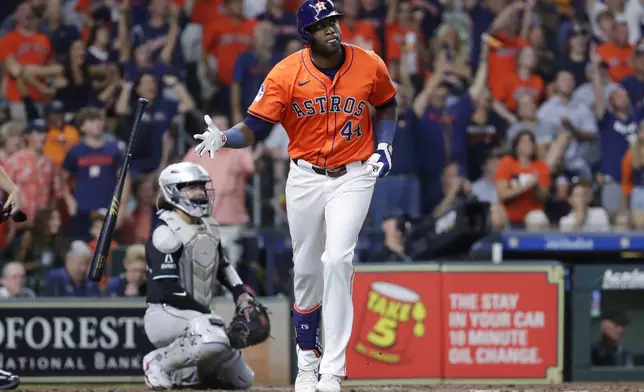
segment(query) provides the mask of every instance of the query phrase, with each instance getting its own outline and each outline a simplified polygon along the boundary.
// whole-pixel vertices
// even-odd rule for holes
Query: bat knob
[[[143,98],[138,98],[138,102],[142,104],[146,105],[150,102],[147,99]]]

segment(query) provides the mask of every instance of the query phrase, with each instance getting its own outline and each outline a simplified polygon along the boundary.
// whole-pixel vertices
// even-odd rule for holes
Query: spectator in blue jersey
[[[63,162],[63,172],[65,191],[64,197],[71,220],[70,235],[72,239],[91,240],[89,229],[91,224],[90,212],[109,207],[114,186],[115,187],[124,156],[116,141],[109,141],[104,138],[104,120],[99,110],[94,108],[84,108],[76,115],[76,122],[83,135],[81,142],[70,149]],[[127,201],[130,193],[130,179],[127,175],[123,193],[122,200]],[[120,227],[125,211],[121,211],[116,227]],[[74,181],[74,187],[70,188],[70,181]]]
[[[410,86],[397,85],[397,99],[400,114],[398,118],[396,136],[393,143],[392,170],[387,177],[376,183],[370,209],[371,220],[375,226],[384,220],[387,216],[391,216],[398,212],[409,214],[413,216],[418,215],[420,211],[420,191],[416,168],[417,164],[414,143],[417,131],[417,123],[411,105],[413,98],[413,90]]]
[[[416,98],[413,105],[414,112],[419,121],[418,129],[419,131],[416,145],[417,151],[421,189],[421,212],[430,214],[441,201],[441,194],[435,190],[440,188],[441,173],[446,164],[451,161],[458,162],[459,166],[466,178],[467,162],[467,155],[466,130],[475,108],[474,103],[481,95],[485,88],[487,73],[487,60],[488,46],[484,44],[480,59],[480,63],[474,80],[467,93],[460,97],[455,103],[448,107],[446,103],[449,88],[443,81],[445,73],[449,68],[446,55],[442,50],[439,54],[433,74],[426,82],[423,89]]]
[[[180,29],[181,17],[181,8],[176,4],[167,0],[150,0],[148,8],[150,16],[146,22],[133,26],[131,33],[131,47],[136,50],[141,45],[146,45],[150,51],[152,62],[166,61],[168,56],[175,72],[183,79],[185,78],[185,62],[183,52],[181,47],[178,43]]]
[[[296,15],[284,8],[285,0],[267,0],[266,11],[258,16],[258,20],[263,21],[267,21],[273,24],[274,28],[275,44],[274,52],[281,54],[285,51],[287,43],[291,40],[298,39],[298,35],[296,25]]]
[[[644,44],[640,44],[634,51],[633,56],[633,62],[634,72],[632,75],[628,76],[621,81],[621,85],[625,88],[628,93],[630,100],[634,107],[639,108],[644,107]]]
[[[146,295],[147,287],[147,266],[145,256],[145,246],[136,244],[128,246],[123,263],[125,272],[117,276],[112,277],[108,282],[106,288],[106,294],[109,296],[124,297],[141,297]]]
[[[98,284],[89,280],[87,277],[92,256],[92,252],[86,242],[78,240],[72,242],[65,258],[65,263],[64,267],[51,271],[42,283],[39,293],[41,297],[97,297],[100,295]]]
[[[116,104],[115,110],[118,115],[127,119],[126,123],[131,123],[137,97],[146,98],[150,103],[142,118],[138,136],[138,140],[144,140],[145,142],[136,143],[133,149],[130,173],[133,178],[154,172],[166,166],[169,155],[168,143],[172,140],[168,137],[173,118],[179,113],[185,113],[195,108],[195,104],[183,83],[176,77],[167,75],[160,80],[151,73],[143,73],[134,84],[128,82],[124,84]],[[164,87],[173,91],[179,100],[170,99],[163,96],[161,89]]]
[[[636,137],[639,124],[644,117],[641,109],[634,109],[627,92],[623,87],[616,87],[607,100],[601,77],[600,71],[601,58],[595,53],[590,55],[593,69],[591,76],[595,95],[595,115],[597,119],[601,150],[601,156],[598,179],[602,187],[602,204],[609,213],[614,214],[621,206],[621,189],[620,185],[622,176],[621,167],[622,158]]]
[[[279,60],[274,54],[273,50],[275,42],[273,26],[268,22],[260,22],[254,28],[252,45],[250,49],[239,56],[235,64],[233,72],[233,79],[230,90],[230,100],[233,125],[240,123],[246,118],[246,112],[256,95],[264,80],[272,68]]]

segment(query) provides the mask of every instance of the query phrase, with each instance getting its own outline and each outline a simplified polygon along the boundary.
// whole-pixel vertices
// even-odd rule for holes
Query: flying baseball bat
[[[102,279],[108,255],[113,234],[115,228],[125,181],[129,169],[133,146],[135,142],[143,114],[148,104],[148,100],[139,97],[133,124],[123,164],[121,168],[108,213],[104,219],[91,265],[88,278],[96,283]]]

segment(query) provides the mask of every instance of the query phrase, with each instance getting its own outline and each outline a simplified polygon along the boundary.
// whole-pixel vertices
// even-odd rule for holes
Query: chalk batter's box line
[[[123,384],[130,384],[128,383],[137,384],[144,383],[144,376],[77,376],[73,377],[65,376],[52,376],[50,377],[44,376],[42,377],[20,377],[20,381],[24,384],[72,384],[85,383],[108,384],[112,384],[116,383]]]
[[[530,379],[433,379],[439,382],[448,383],[468,382],[475,383],[519,383],[524,384],[528,383],[561,382],[563,370],[564,296],[564,270],[560,264],[547,262],[539,265],[500,264],[496,265],[482,264],[458,264],[450,262],[449,264],[427,263],[407,265],[389,264],[359,265],[355,267],[357,272],[373,273],[420,272],[469,273],[473,272],[490,273],[500,273],[517,272],[546,274],[547,282],[558,286],[558,304],[557,347],[557,362],[556,366],[544,369],[548,373],[556,375],[557,380],[553,380],[546,374],[544,378]],[[403,383],[416,381],[420,383],[425,379],[416,380],[410,379],[376,379],[372,381],[366,380],[355,380],[353,385],[364,385],[374,381],[385,383],[392,381]]]
[[[422,385],[439,384],[443,382],[443,379],[439,378],[395,378],[389,379],[386,378],[382,379],[349,379],[343,382],[343,385],[350,386],[362,386],[385,385]]]

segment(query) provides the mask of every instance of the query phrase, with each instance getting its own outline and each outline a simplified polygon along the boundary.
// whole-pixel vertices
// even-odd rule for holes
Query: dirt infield
[[[554,392],[644,392],[644,383],[635,384],[625,383],[567,383],[556,385],[451,385],[447,384],[431,385],[374,386],[343,387],[343,392],[420,392],[426,391],[431,392]],[[136,386],[131,388],[115,387],[36,387],[25,386],[17,391],[32,392],[54,391],[59,392],[148,392],[150,390]],[[293,387],[254,387],[248,392],[293,392]],[[186,389],[185,392],[193,392]]]

